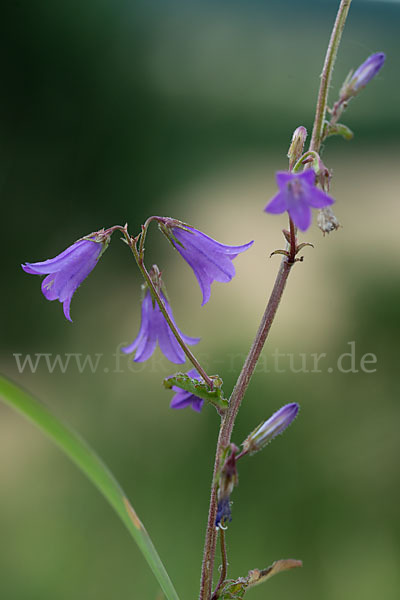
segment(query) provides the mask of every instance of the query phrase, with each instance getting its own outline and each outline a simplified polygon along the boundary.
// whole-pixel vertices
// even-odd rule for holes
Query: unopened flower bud
[[[243,443],[243,453],[247,453],[251,455],[260,450],[279,434],[280,434],[290,425],[297,415],[299,410],[299,405],[296,403],[292,403],[284,406],[275,413],[266,421],[257,427],[246,439]]]
[[[382,67],[385,61],[385,54],[381,52],[382,53],[376,53],[372,55],[363,63],[357,69],[354,74],[350,75],[344,83],[340,93],[340,98],[342,102],[347,100],[357,95],[358,92],[366,86],[373,77],[375,77]]]
[[[295,163],[299,160],[303,153],[304,146],[307,136],[307,131],[304,126],[300,126],[293,132],[292,140],[287,155],[289,159],[290,163],[290,168],[291,170]]]

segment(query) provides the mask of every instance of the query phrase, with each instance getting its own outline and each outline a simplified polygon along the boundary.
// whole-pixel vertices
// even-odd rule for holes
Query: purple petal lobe
[[[264,210],[269,213],[274,214],[279,214],[283,212],[287,209],[286,204],[286,200],[285,195],[280,192],[267,204],[267,205]]]
[[[305,231],[308,229],[311,223],[312,216],[310,207],[304,202],[298,202],[297,204],[293,204],[291,208],[288,209],[289,214],[294,223],[300,230]]]
[[[308,198],[308,203],[311,207],[316,208],[322,208],[326,206],[330,205],[334,203],[334,199],[321,190],[317,188],[313,188],[313,189]]]

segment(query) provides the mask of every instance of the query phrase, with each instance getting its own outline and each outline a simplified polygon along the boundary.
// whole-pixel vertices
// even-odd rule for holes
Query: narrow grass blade
[[[32,396],[0,375],[0,397],[9,405],[21,413],[35,424],[51,439],[58,445],[61,449],[79,468],[106,498],[126,526],[145,558],[158,581],[165,595],[168,600],[179,600],[178,596],[160,559],[147,532],[116,479],[100,459],[84,440],[75,432],[60,422],[45,406]]]

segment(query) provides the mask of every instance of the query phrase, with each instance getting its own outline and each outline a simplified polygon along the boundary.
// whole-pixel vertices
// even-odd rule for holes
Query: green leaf
[[[0,375],[0,397],[9,405],[21,413],[39,427],[78,467],[99,490],[120,517],[138,546],[158,581],[165,595],[168,600],[179,600],[178,596],[160,559],[147,532],[121,487],[106,466],[85,441],[76,433],[53,416],[45,406],[32,396]]]
[[[247,589],[249,585],[248,581],[248,577],[244,578],[239,578],[236,580],[226,580],[222,588],[218,593],[218,598],[221,600],[242,600]]]
[[[354,135],[350,128],[345,125],[341,123],[336,123],[335,125],[331,125],[329,122],[325,122],[325,128],[324,137],[325,139],[331,136],[338,135],[342,137],[346,140],[349,141],[353,139]]]
[[[176,373],[176,374],[165,379],[164,379],[163,383],[166,388],[170,389],[174,386],[178,387],[192,394],[213,404],[217,407],[224,410],[228,409],[228,401],[223,397],[222,386],[222,380],[217,376],[211,376],[214,386],[212,391],[205,382],[194,379],[184,373]]]

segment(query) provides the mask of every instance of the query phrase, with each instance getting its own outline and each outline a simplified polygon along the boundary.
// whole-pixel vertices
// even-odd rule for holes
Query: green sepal
[[[165,225],[165,223],[158,223],[158,225],[159,229],[175,249],[177,245],[182,247],[183,248],[184,248],[183,244],[177,239],[173,233],[171,228]]]
[[[337,123],[334,125],[329,124],[329,122],[325,122],[324,129],[324,137],[325,139],[331,136],[338,135],[342,137],[346,140],[349,141],[353,139],[354,135],[353,131],[345,125],[341,123]]]
[[[194,395],[211,403],[219,409],[225,411],[228,407],[228,401],[223,397],[222,384],[223,384],[222,379],[218,376],[211,376],[213,383],[213,389],[211,390],[205,382],[194,379],[184,373],[176,373],[176,374],[165,379],[164,378],[163,384],[165,388],[170,389],[174,386],[178,387]]]
[[[218,600],[242,600],[249,586],[249,577],[243,578],[242,577],[235,580],[226,580],[222,588],[218,593]]]
[[[172,227],[178,228],[193,234],[193,233],[190,229],[191,226],[184,222],[171,218],[167,218],[163,221],[158,223],[159,230],[161,231],[175,249],[177,245],[184,248],[184,244],[177,239],[173,232]]]
[[[310,247],[314,248],[314,245],[310,243],[302,243],[296,246],[296,251],[297,253],[303,249],[305,247]]]
[[[278,254],[286,256],[288,259],[289,257],[289,252],[285,250],[275,250],[270,254],[270,258],[275,255],[279,255]]]

